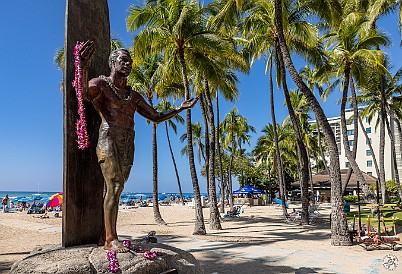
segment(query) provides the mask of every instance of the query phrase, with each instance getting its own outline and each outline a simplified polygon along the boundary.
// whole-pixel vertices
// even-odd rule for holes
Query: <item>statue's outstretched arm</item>
[[[172,110],[164,112],[159,112],[157,111],[151,106],[142,98],[139,102],[137,106],[137,112],[140,114],[144,117],[152,121],[152,122],[159,123],[169,119],[173,117],[182,111],[186,109],[192,108],[197,102],[199,98],[192,98],[185,101],[178,107]]]

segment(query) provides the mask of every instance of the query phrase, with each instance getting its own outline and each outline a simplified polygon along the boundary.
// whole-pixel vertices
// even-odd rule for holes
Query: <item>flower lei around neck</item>
[[[78,100],[78,112],[79,118],[76,122],[76,129],[78,148],[82,150],[88,148],[90,144],[87,131],[87,126],[85,113],[85,109],[83,101],[82,88],[82,69],[80,63],[80,56],[79,52],[84,42],[77,42],[74,48],[73,55],[74,53],[75,78],[72,84],[76,91],[76,95]]]
[[[147,259],[152,260],[156,259],[157,256],[162,256],[163,254],[159,252],[154,252],[149,250],[145,250],[140,248],[134,248],[129,240],[124,240],[123,243],[124,246],[134,253],[143,253],[143,257]],[[108,251],[107,253],[107,257],[109,261],[108,271],[114,273],[119,272],[120,270],[119,263],[116,256],[116,252],[114,251]]]

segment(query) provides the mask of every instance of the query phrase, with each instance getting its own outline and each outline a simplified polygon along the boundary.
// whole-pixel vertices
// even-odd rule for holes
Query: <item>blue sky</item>
[[[1,97],[0,104],[0,124],[2,125],[0,137],[0,191],[62,191],[63,153],[63,119],[62,96],[59,87],[62,75],[53,62],[53,58],[57,49],[63,46],[65,1],[61,0],[14,0],[2,2],[0,9],[1,60],[0,69]],[[248,118],[250,124],[257,128],[257,134],[252,135],[251,148],[255,145],[260,132],[266,123],[271,122],[269,111],[268,84],[267,78],[264,74],[264,66],[261,61],[254,65],[249,75],[240,75],[240,100],[235,103],[222,103],[221,118],[236,105],[240,114]],[[152,188],[151,128],[140,115],[135,115],[136,146],[134,166],[124,191],[150,192]],[[159,187],[160,192],[177,192],[177,187],[163,127],[158,129]],[[139,1],[119,0],[110,0],[109,5],[112,36],[118,36],[128,48],[133,36],[126,31],[125,22],[128,7]],[[387,52],[395,64],[395,69],[399,68],[401,57],[397,27],[397,19],[394,14],[379,22],[384,30],[390,34],[394,44]],[[192,192],[192,188],[187,159],[179,155],[179,151],[183,144],[178,142],[178,138],[185,130],[181,127],[177,136],[170,132],[184,192]],[[328,117],[339,116],[339,106],[336,102],[340,92],[335,92],[323,106]],[[288,114],[283,105],[284,97],[278,92],[275,98],[277,121],[281,122]],[[198,105],[193,113],[193,122],[202,121]],[[206,192],[205,180],[198,171],[201,192]]]

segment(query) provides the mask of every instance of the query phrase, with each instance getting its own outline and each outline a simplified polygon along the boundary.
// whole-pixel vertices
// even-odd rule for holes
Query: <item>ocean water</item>
[[[24,201],[31,203],[35,200],[38,201],[47,201],[49,197],[58,192],[22,192],[4,191],[0,191],[0,199],[4,198],[7,193],[10,199],[14,201],[14,202],[19,200]],[[152,193],[145,193],[127,192],[123,192],[121,196],[121,200],[128,199],[132,199],[139,202],[141,195],[143,198],[143,200],[148,199],[152,199]],[[179,196],[179,193],[172,192],[170,193],[159,193],[158,199],[161,200],[169,199],[171,194],[174,200],[176,196]],[[190,199],[194,197],[193,193],[183,193],[183,196],[188,199]],[[206,197],[207,196],[204,192],[201,195]]]

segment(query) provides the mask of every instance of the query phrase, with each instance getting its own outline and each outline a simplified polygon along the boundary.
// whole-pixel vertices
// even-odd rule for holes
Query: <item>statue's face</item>
[[[125,52],[121,51],[119,51],[119,54],[117,58],[116,59],[114,66],[114,70],[119,73],[126,77],[130,74],[132,67],[132,61],[133,63],[131,56]]]

